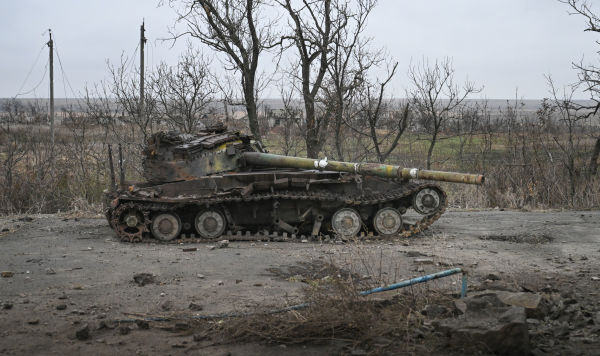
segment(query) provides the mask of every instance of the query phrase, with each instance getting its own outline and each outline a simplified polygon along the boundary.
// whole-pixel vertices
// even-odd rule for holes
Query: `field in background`
[[[486,174],[486,184],[482,187],[453,184],[442,184],[449,193],[450,207],[471,208],[523,208],[527,209],[564,208],[592,208],[600,206],[600,178],[586,173],[587,159],[594,143],[591,137],[580,134],[572,156],[574,169],[571,175],[563,149],[568,142],[568,135],[521,131],[516,133],[498,132],[476,133],[459,135],[447,133],[440,137],[434,150],[432,169]],[[51,148],[48,126],[38,124],[25,124],[15,125],[0,133],[0,160],[2,164],[0,195],[0,213],[48,213],[73,210],[101,211],[102,192],[109,184],[108,145],[112,146],[115,169],[119,177],[118,143],[121,142],[123,153],[123,167],[128,181],[141,181],[143,138],[133,127],[121,126],[121,141],[104,126],[87,123],[79,125],[59,125],[56,131],[54,152]],[[424,168],[429,144],[428,135],[416,132],[408,132],[385,162],[408,167]],[[267,132],[264,141],[270,152],[301,156],[305,156],[304,142],[300,136],[291,136],[286,143],[279,126]],[[377,161],[368,142],[346,131],[344,160],[353,161]],[[338,159],[332,144],[327,144],[321,153],[331,159]]]

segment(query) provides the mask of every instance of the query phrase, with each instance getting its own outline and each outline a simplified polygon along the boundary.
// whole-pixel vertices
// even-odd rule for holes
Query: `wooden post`
[[[119,184],[122,185],[124,184],[125,180],[125,171],[123,161],[122,145],[119,143],[118,147],[119,163],[120,175],[120,179]]]
[[[51,31],[49,28],[49,40],[47,44],[49,48],[49,74],[50,106],[50,124],[51,146],[51,166],[53,169],[54,163],[54,144],[55,140],[54,127],[54,89],[53,58],[53,41]]]
[[[140,27],[140,96],[139,115],[142,123],[144,121],[144,117],[145,113],[144,108],[145,95],[144,86],[145,82],[144,75],[145,68],[144,61],[144,47],[146,40],[144,35],[145,31],[144,21]]]
[[[115,174],[113,162],[113,158],[111,145],[109,143],[108,148],[108,156],[110,172],[110,186],[109,190],[114,192],[116,183]]]

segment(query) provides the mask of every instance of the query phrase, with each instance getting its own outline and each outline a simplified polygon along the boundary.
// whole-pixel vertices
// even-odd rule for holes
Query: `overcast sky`
[[[554,0],[381,0],[370,18],[367,31],[377,46],[385,47],[390,55],[399,62],[399,72],[393,83],[394,96],[403,97],[406,84],[406,72],[410,63],[426,58],[452,57],[459,81],[467,78],[486,88],[477,96],[493,99],[514,98],[518,87],[518,96],[527,99],[535,99],[549,96],[544,74],[551,74],[558,85],[568,84],[576,80],[576,73],[571,67],[571,63],[584,57],[587,62],[598,61],[596,40],[600,40],[596,34],[584,32],[585,22],[583,18],[569,15],[567,6]],[[47,29],[51,27],[64,70],[75,92],[80,93],[86,85],[92,85],[107,77],[106,61],[118,62],[122,53],[131,56],[137,46],[141,21],[145,18],[148,41],[148,65],[154,65],[163,60],[174,63],[183,46],[179,45],[172,48],[170,43],[157,40],[168,36],[168,27],[174,22],[175,14],[168,6],[157,7],[159,0],[0,0],[0,97],[12,97],[18,93],[29,71],[33,69],[21,92],[29,91],[39,83],[42,78],[48,55],[44,45],[48,39]],[[63,81],[59,64],[56,58],[55,97],[73,96]],[[25,97],[48,97],[47,78],[38,89]],[[277,96],[275,89],[265,96]],[[39,53],[38,65],[32,66]]]

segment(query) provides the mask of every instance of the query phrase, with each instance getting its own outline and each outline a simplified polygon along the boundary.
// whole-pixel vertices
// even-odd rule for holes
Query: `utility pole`
[[[54,134],[54,89],[53,58],[53,41],[51,31],[49,28],[49,40],[47,44],[49,48],[49,81],[50,89],[49,87],[50,93],[50,130],[51,138],[52,160],[53,165],[54,151],[54,143],[55,139]]]
[[[144,20],[140,28],[140,98],[139,115],[142,123],[143,122],[145,113],[144,108],[145,95],[144,92],[144,52],[144,46],[146,41],[145,34],[144,36],[145,31]]]

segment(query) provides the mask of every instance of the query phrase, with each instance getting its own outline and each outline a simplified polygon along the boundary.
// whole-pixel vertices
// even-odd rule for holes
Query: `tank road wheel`
[[[157,239],[163,241],[169,241],[175,239],[180,233],[182,228],[182,224],[179,216],[174,213],[165,212],[157,215],[152,219],[151,230],[153,236]]]
[[[199,212],[196,217],[194,221],[194,225],[198,233],[202,238],[209,239],[213,239],[218,237],[222,235],[225,230],[227,225],[225,216],[220,211],[213,209]]]
[[[440,207],[442,203],[442,196],[441,192],[437,189],[433,188],[423,188],[418,193],[413,196],[413,209],[419,213],[425,215],[430,215],[436,212]]]
[[[386,207],[378,210],[373,218],[373,225],[378,234],[385,237],[391,236],[397,234],[401,230],[403,226],[401,214],[398,210],[390,207]]]
[[[331,222],[332,223],[332,227],[335,233],[345,238],[349,238],[353,237],[357,235],[361,228],[362,223],[361,218],[359,214],[356,210],[349,208],[343,208],[338,210],[333,214]]]

